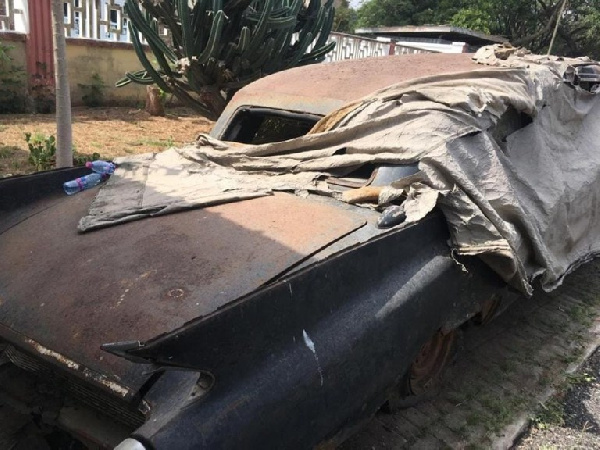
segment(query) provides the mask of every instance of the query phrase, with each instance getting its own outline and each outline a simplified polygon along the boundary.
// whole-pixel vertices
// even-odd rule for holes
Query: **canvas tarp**
[[[451,245],[458,254],[479,255],[508,282],[530,294],[532,280],[538,277],[545,289],[554,289],[567,273],[600,251],[600,115],[600,102],[597,96],[563,82],[562,73],[573,61],[513,53],[508,60],[497,59],[494,49],[486,48],[476,55],[479,62],[490,65],[469,72],[423,78],[391,86],[328,116],[308,135],[284,142],[252,146],[218,141],[202,134],[195,145],[158,154],[124,158],[109,184],[101,189],[87,216],[80,221],[81,231],[157,214],[266,195],[277,190],[337,195],[324,180],[325,176],[346,174],[364,164],[397,164],[418,163],[423,175],[407,186],[395,186],[407,191],[407,221],[419,220],[437,203],[447,218],[452,238]],[[525,125],[516,130],[504,124],[517,117]],[[515,132],[503,137],[502,128]]]

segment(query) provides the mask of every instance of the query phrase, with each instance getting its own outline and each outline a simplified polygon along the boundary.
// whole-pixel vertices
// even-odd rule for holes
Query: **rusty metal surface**
[[[252,291],[271,278],[342,236],[362,226],[366,222],[362,216],[325,204],[285,194],[154,218],[81,235],[76,232],[77,221],[85,212],[96,191],[92,190],[70,197],[56,197],[48,200],[42,209],[38,203],[28,206],[35,215],[0,234],[0,333],[26,351],[87,379],[115,395],[127,398],[133,395],[147,377],[143,368],[102,352],[99,345],[106,342],[148,339],[181,326],[192,319],[207,314]]]
[[[216,137],[220,137],[235,110],[244,105],[250,105],[323,115],[327,114],[349,102],[359,99],[375,91],[393,84],[425,76],[472,70],[483,67],[472,61],[470,54],[415,54],[342,61],[333,63],[313,65],[295,68],[262,78],[238,91],[216,123],[211,134]]]

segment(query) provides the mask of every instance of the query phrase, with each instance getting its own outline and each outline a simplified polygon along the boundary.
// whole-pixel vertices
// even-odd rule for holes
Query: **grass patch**
[[[14,147],[2,146],[0,146],[0,159],[7,159],[13,156],[15,149]]]
[[[540,407],[531,419],[531,424],[536,428],[541,430],[549,428],[553,426],[562,426],[564,423],[564,406],[562,400],[562,394],[551,397],[551,399],[544,404],[540,404]]]

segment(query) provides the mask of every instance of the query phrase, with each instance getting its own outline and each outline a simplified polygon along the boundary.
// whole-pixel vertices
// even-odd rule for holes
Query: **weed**
[[[586,372],[582,373],[578,373],[568,374],[566,379],[566,383],[569,388],[575,386],[593,382],[596,381],[596,377]]]
[[[94,73],[91,78],[90,84],[78,84],[79,88],[83,91],[82,100],[84,104],[89,107],[97,107],[103,105],[104,95],[104,91],[106,87],[101,77],[98,73]]]
[[[558,396],[554,396],[544,404],[540,404],[540,407],[534,417],[531,418],[532,425],[538,429],[546,429],[552,426],[562,426],[564,423],[564,407],[561,400]]]
[[[587,328],[591,325],[593,321],[593,317],[591,317],[591,312],[589,308],[586,308],[579,305],[573,305],[567,312],[570,317],[576,322],[581,324]]]
[[[478,413],[473,413],[469,415],[468,415],[466,419],[466,422],[467,426],[472,427],[480,423],[481,417],[482,416]]]
[[[32,136],[32,133],[25,133],[25,138],[30,152],[28,160],[35,168],[36,171],[49,170],[55,165],[56,141],[53,135],[46,137],[45,135],[37,133]]]
[[[0,159],[6,159],[12,156],[13,154],[13,150],[11,147],[1,146],[0,147]]]
[[[34,166],[36,171],[49,170],[54,167],[56,158],[56,141],[53,135],[47,137],[43,134],[37,133],[33,136],[32,133],[25,133],[25,138],[29,148],[29,153],[28,161]],[[79,153],[73,149],[73,165],[78,166],[83,166],[86,162],[101,159],[101,155],[96,152],[92,154]]]
[[[91,155],[74,151],[73,152],[73,164],[76,166],[81,166],[85,165],[86,162],[101,159],[101,155],[99,153],[95,152]]]

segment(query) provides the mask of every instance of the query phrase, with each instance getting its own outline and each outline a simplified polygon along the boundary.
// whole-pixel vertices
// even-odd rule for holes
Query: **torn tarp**
[[[197,145],[173,150],[143,159],[130,158],[122,161],[114,179],[102,189],[88,216],[80,221],[81,231],[152,214],[269,194],[273,190],[310,191],[333,195],[322,175],[344,175],[365,164],[404,164],[418,162],[424,179],[405,188],[409,192],[405,207],[408,220],[420,218],[437,203],[447,217],[455,250],[460,254],[481,255],[505,280],[531,294],[531,280],[539,276],[545,289],[555,288],[569,271],[595,255],[600,248],[600,153],[596,147],[600,139],[600,102],[595,95],[564,83],[562,75],[572,61],[514,54],[504,62],[485,50],[476,57],[484,64],[493,59],[494,66],[464,73],[428,77],[391,86],[325,118],[309,135],[285,142],[253,146],[225,143],[201,135]]]

